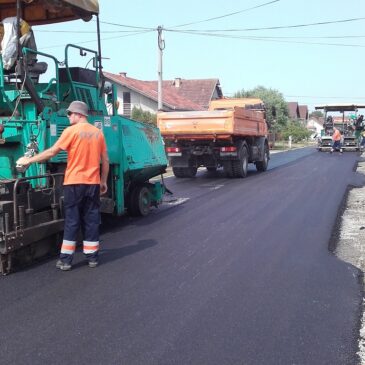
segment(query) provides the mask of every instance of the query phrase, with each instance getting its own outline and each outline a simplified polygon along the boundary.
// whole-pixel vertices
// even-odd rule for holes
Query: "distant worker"
[[[340,132],[335,126],[333,129],[332,141],[333,141],[332,147],[330,152],[332,153],[333,152],[337,150],[339,150],[341,154],[343,151],[341,145],[341,139],[342,137]]]
[[[333,119],[331,115],[328,115],[324,123],[325,135],[329,135],[329,134],[333,127]]]
[[[18,159],[17,164],[26,167],[33,163],[45,161],[55,156],[62,150],[68,153],[67,166],[63,184],[65,220],[64,233],[60,256],[55,267],[65,271],[71,270],[71,266],[76,247],[77,235],[82,227],[83,239],[83,250],[89,266],[93,268],[98,265],[100,213],[100,194],[107,193],[107,178],[109,171],[109,161],[104,137],[102,131],[89,123],[87,119],[88,107],[84,102],[74,100],[66,111],[71,125],[63,131],[60,137],[52,147],[32,157],[22,157]]]
[[[365,147],[365,130],[363,130],[361,134],[362,140],[361,138],[360,149],[362,151],[364,151]]]
[[[355,125],[357,130],[361,130],[363,127],[364,117],[363,115],[359,115],[356,120]]]

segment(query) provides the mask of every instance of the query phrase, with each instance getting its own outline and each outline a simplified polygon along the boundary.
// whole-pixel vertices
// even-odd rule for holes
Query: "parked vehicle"
[[[270,157],[268,137],[268,129],[265,117],[265,109],[262,100],[249,98],[240,99],[224,99],[212,100],[208,111],[201,111],[163,112],[157,114],[157,122],[166,145],[166,150],[174,175],[179,178],[194,177],[199,167],[203,166],[209,171],[214,171],[222,166],[228,177],[244,178],[247,174],[248,164],[253,162],[259,172],[267,169]]]
[[[117,114],[116,86],[104,83],[101,62],[98,0],[34,1],[10,0],[0,6],[0,18],[14,16],[17,20],[15,64],[11,69],[5,67],[0,56],[0,264],[0,272],[4,274],[10,272],[15,259],[31,260],[58,248],[63,227],[62,179],[67,160],[66,152],[62,152],[47,162],[34,164],[25,171],[15,168],[15,160],[24,155],[30,156],[51,147],[69,123],[66,113],[67,106],[74,100],[83,100],[89,107],[89,122],[102,129],[105,136],[110,162],[107,195],[101,198],[101,212],[118,216],[128,212],[135,215],[147,215],[151,206],[158,206],[165,189],[161,182],[152,183],[148,180],[165,172],[167,161],[161,136],[157,127],[128,119]],[[24,21],[31,25],[48,24],[61,21],[80,19],[89,20],[96,16],[98,51],[71,44],[65,47],[65,59],[61,62],[53,56],[23,46],[19,43],[20,23]],[[40,82],[39,78],[47,67],[37,68],[35,63],[28,63],[30,54],[35,60],[41,56],[53,65],[54,73],[44,82]],[[73,53],[91,60],[81,64],[88,64],[91,68],[70,66]]]

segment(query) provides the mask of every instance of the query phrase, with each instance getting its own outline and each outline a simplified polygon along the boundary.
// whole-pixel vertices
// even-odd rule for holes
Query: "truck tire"
[[[262,161],[256,161],[255,163],[257,171],[262,172],[266,171],[268,166],[269,156],[269,150],[267,145],[265,145],[264,152],[264,157]]]
[[[151,206],[151,196],[148,188],[145,184],[141,184],[135,186],[131,193],[129,198],[128,211],[130,215],[135,216],[146,216],[149,214]]]
[[[233,160],[232,163],[232,167],[233,177],[239,178],[243,178],[247,176],[248,164],[248,152],[246,146],[243,146],[238,160]]]
[[[175,176],[175,177],[180,178],[191,178],[196,176],[197,171],[197,167],[189,166],[191,167],[173,167],[172,169]]]
[[[183,172],[182,168],[177,167],[173,167],[172,169],[174,176],[178,178],[182,178],[185,177]]]

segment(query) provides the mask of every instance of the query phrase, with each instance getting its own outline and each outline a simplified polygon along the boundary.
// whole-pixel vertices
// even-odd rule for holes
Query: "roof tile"
[[[163,104],[174,110],[203,110],[208,109],[210,100],[211,100],[216,88],[218,88],[219,96],[222,96],[218,79],[202,79],[194,80],[180,79],[181,78],[173,80],[163,80]],[[103,73],[108,79],[142,94],[156,101],[158,100],[158,96],[157,92],[158,88],[158,81],[143,81],[128,77],[123,73],[118,75],[107,72]]]

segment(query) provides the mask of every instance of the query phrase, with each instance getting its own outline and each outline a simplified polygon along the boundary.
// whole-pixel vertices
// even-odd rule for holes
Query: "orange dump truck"
[[[212,101],[208,111],[160,112],[157,116],[157,122],[165,142],[166,151],[175,177],[192,177],[196,175],[198,167],[206,167],[208,171],[213,171],[222,166],[228,177],[244,178],[247,174],[248,163],[255,163],[257,171],[266,171],[270,157],[268,139],[268,130],[265,118],[265,109],[261,99],[241,98],[239,99],[220,99]]]

